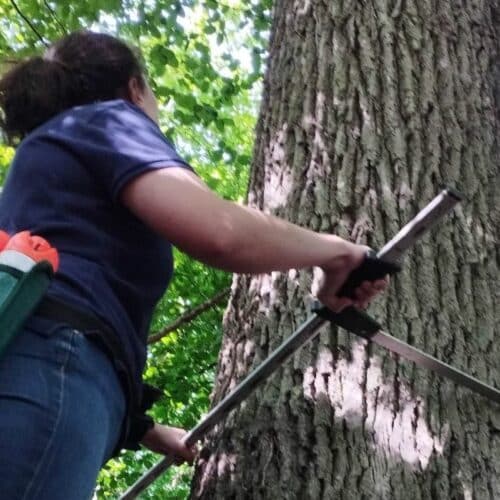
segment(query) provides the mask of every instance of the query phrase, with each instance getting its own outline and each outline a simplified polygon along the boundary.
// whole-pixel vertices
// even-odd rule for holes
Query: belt
[[[98,332],[114,334],[109,326],[103,321],[96,316],[82,310],[77,307],[59,299],[45,295],[42,299],[33,314],[39,316],[61,322],[66,323],[74,329],[80,330],[84,333]]]

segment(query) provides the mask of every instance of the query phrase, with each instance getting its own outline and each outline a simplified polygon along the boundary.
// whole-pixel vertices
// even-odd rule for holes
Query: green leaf
[[[183,107],[189,110],[193,110],[197,104],[197,100],[191,95],[187,94],[178,94],[175,98],[176,102]]]
[[[168,48],[162,45],[156,45],[152,50],[150,54],[152,64],[158,68],[161,68],[165,66],[171,66],[175,68],[179,67],[179,63],[176,56],[174,52]]]

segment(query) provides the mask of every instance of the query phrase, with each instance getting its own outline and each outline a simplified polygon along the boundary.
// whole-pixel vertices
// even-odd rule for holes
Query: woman
[[[367,249],[332,235],[316,233],[217,197],[198,177],[159,130],[157,102],[146,80],[140,61],[124,43],[108,35],[80,31],[61,39],[43,56],[20,63],[0,80],[0,105],[4,113],[3,130],[9,141],[21,140],[0,200],[0,228],[12,234],[25,229],[45,238],[60,251],[60,267],[43,302],[0,361],[0,482],[4,499],[85,499],[91,495],[100,466],[122,447],[137,448],[139,443],[153,450],[177,456],[181,460],[193,461],[194,452],[181,443],[184,431],[153,423],[144,413],[154,399],[150,389],[142,385],[141,376],[146,357],[146,338],[153,308],[166,289],[172,273],[171,244],[211,266],[237,273],[261,273],[314,266],[322,268],[324,276],[319,298],[334,311],[352,304],[363,308],[386,284],[384,280],[360,285],[353,300],[335,295],[350,272],[362,263]]]

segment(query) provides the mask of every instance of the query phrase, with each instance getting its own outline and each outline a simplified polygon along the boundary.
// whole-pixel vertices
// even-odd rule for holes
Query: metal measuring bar
[[[415,363],[419,366],[430,370],[478,393],[495,402],[500,404],[500,391],[476,378],[400,340],[381,330],[381,325],[365,313],[352,308],[347,309],[339,313],[335,313],[318,303],[313,308],[313,312],[327,320],[343,328]]]
[[[404,357],[451,379],[455,382],[466,386],[495,401],[500,403],[500,391],[381,331],[380,325],[367,314],[352,307],[336,314],[320,304],[314,307],[315,314],[307,320],[229,394],[212,409],[184,438],[184,443],[188,446],[193,446],[230,411],[247,397],[261,382],[265,380],[302,346],[315,337],[321,328],[328,322],[332,322],[351,332],[380,345]],[[376,279],[398,269],[403,255],[418,239],[461,200],[461,196],[453,189],[445,189],[406,225],[376,254],[376,258],[367,259],[361,268],[352,273],[339,294],[349,294],[358,284],[366,279]],[[175,462],[171,457],[165,457],[133,485],[121,496],[120,500],[134,499]]]

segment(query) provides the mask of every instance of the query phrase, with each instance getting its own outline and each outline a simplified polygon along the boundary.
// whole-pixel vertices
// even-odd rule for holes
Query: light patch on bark
[[[228,453],[223,453],[218,456],[217,465],[217,475],[221,476],[232,473],[237,463],[237,455],[233,453],[234,454]]]
[[[212,471],[213,474],[217,474],[221,477],[231,478],[236,467],[238,462],[236,454],[226,453],[222,453],[218,455],[211,455],[207,461],[201,460],[200,459],[199,464],[203,464],[207,471]],[[201,492],[205,486],[206,488],[207,480],[203,479],[198,486]]]
[[[473,500],[473,497],[471,489],[465,484],[463,484],[463,500]]]
[[[249,286],[249,294],[258,294],[266,299],[264,300],[260,300],[258,306],[259,312],[266,314],[273,303],[278,299],[279,291],[276,285],[276,281],[280,278],[281,274],[280,272],[273,272],[275,273],[264,274],[252,279]]]
[[[323,275],[323,271],[320,268],[316,267],[313,270],[311,289],[312,294],[315,296],[318,294]]]
[[[290,167],[286,165],[285,154],[285,146],[288,127],[286,122],[270,142],[266,149],[265,157],[266,159],[267,172],[263,192],[263,201],[266,212],[273,213],[287,205],[288,199],[293,188],[293,173]],[[279,164],[281,168],[272,168]]]
[[[331,375],[334,361],[330,349],[320,349],[315,364],[304,369],[303,390],[304,398],[315,401],[322,395],[328,396],[331,405],[335,410],[334,420],[339,421],[344,420],[348,427],[353,429],[362,426],[373,436],[372,447],[395,459],[400,459],[412,467],[426,469],[433,454],[442,455],[449,432],[449,425],[444,423],[439,436],[434,434],[424,419],[426,412],[425,403],[412,395],[411,389],[403,382],[399,383],[399,399],[405,402],[396,413],[392,402],[395,397],[393,380],[385,381],[377,356],[371,358],[369,370],[365,374],[366,358],[366,344],[362,342],[354,342],[352,348],[350,359],[340,359],[336,364],[336,377],[332,380]],[[365,411],[363,405],[364,390],[367,394],[367,405]]]

